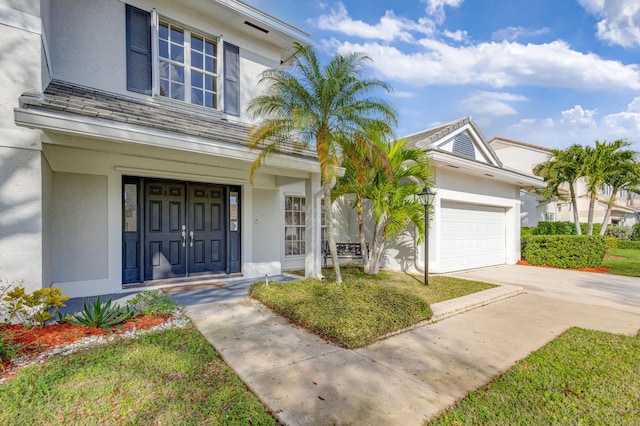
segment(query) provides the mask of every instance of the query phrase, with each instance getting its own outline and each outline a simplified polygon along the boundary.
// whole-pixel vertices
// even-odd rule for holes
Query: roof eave
[[[14,108],[15,123],[19,126],[90,138],[160,147],[217,156],[252,163],[257,157],[258,151],[246,147],[179,133],[172,133],[140,126],[87,117],[27,108]],[[304,171],[315,174],[320,173],[319,164],[315,159],[277,153],[270,156],[264,163],[270,166],[287,169]]]
[[[478,176],[488,179],[493,179],[498,181],[515,185],[521,187],[525,187],[544,188],[546,185],[542,179],[529,175],[522,174],[515,171],[509,170],[457,156],[446,152],[434,150],[428,151],[431,160],[431,164],[435,166],[448,166],[456,170],[461,173]]]

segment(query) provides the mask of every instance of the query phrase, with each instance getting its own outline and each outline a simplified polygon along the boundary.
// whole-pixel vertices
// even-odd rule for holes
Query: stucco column
[[[305,181],[305,191],[306,197],[305,201],[306,207],[306,218],[305,241],[306,246],[305,263],[305,276],[311,278],[321,278],[321,203],[321,186],[319,174],[312,174],[310,178]]]

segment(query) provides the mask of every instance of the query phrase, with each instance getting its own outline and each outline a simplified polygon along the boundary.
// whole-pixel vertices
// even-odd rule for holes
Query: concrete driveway
[[[454,273],[450,275],[465,279],[520,286],[529,294],[536,294],[541,296],[598,306],[605,306],[640,313],[640,278],[620,276],[614,275],[521,265],[502,265],[493,267]]]
[[[349,350],[332,345],[279,317],[254,300],[247,298],[187,306],[187,312],[202,333],[241,378],[270,408],[282,423],[290,425],[378,424],[393,425],[421,425],[473,390],[487,383],[518,361],[573,326],[634,335],[640,327],[640,312],[637,307],[640,280],[524,266],[503,266],[454,274],[463,278],[520,285],[526,288],[526,293],[514,295],[513,287],[508,287],[508,299],[496,297],[497,288],[474,295],[472,304],[467,300],[455,302],[473,309],[391,337],[361,349]],[[456,310],[455,303],[446,302],[446,309]],[[440,304],[433,304],[434,311],[441,310]],[[480,302],[487,293],[486,304]]]

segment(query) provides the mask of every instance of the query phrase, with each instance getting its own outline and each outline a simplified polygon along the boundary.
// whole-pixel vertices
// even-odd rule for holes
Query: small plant
[[[6,332],[0,331],[0,361],[3,361],[15,358],[18,354],[21,347],[21,345],[12,343],[10,341],[10,335]]]
[[[155,290],[149,290],[136,294],[129,302],[129,304],[137,314],[146,315],[152,315],[171,316],[179,307],[178,303],[173,300],[167,295]]]
[[[70,298],[62,294],[62,290],[56,287],[45,288],[36,290],[28,294],[23,286],[17,286],[7,292],[3,299],[7,304],[6,308],[9,315],[9,319],[17,318],[25,327],[29,328],[38,325],[42,327],[49,321],[53,319],[60,307],[65,307],[64,302]]]
[[[93,304],[85,302],[83,311],[77,313],[72,316],[71,323],[77,325],[106,329],[119,324],[132,317],[132,312],[128,306],[122,307],[113,303],[111,298],[103,305],[99,296]]]

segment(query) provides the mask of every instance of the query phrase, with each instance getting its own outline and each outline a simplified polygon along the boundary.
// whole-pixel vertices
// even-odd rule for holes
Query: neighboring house
[[[0,279],[32,289],[55,285],[73,297],[118,292],[132,286],[205,275],[257,277],[281,272],[284,259],[285,194],[290,186],[303,189],[295,194],[305,203],[306,220],[296,230],[297,253],[305,247],[302,263],[310,277],[320,275],[320,174],[314,151],[272,155],[258,171],[253,185],[248,182],[249,168],[258,152],[247,148],[246,140],[250,123],[244,112],[246,104],[258,93],[258,76],[264,69],[287,66],[294,52],[294,43],[311,44],[308,34],[237,0],[128,1],[38,0],[0,0],[0,37],[3,41],[0,77],[3,89],[0,101]]]
[[[521,225],[528,227],[535,227],[541,221],[568,221],[573,222],[574,218],[567,185],[561,188],[564,197],[544,200],[531,188],[523,188],[521,195],[522,204],[521,213]],[[547,161],[551,153],[550,149],[501,137],[494,137],[489,143],[505,166],[519,171],[533,175],[533,170],[536,165]],[[612,212],[610,223],[628,226],[640,223],[640,200],[636,194],[624,190],[619,192]],[[580,179],[576,185],[577,203],[580,222],[586,223],[588,219],[589,198],[584,179]],[[610,187],[604,185],[599,191],[594,211],[594,223],[602,223],[611,193]]]
[[[520,191],[525,188],[545,186],[541,179],[530,174],[505,168],[472,119],[467,117],[408,136],[408,146],[421,148],[429,152],[434,181],[433,188],[437,193],[432,210],[429,234],[429,272],[439,273],[504,264],[515,264],[520,258]],[[424,244],[416,245],[416,231],[410,226],[407,231],[388,245],[382,263],[383,268],[408,271],[422,271],[424,267]],[[347,198],[334,203],[337,220],[336,224],[338,239],[347,242],[358,242],[357,215]],[[371,230],[367,229],[367,240],[370,241]]]

